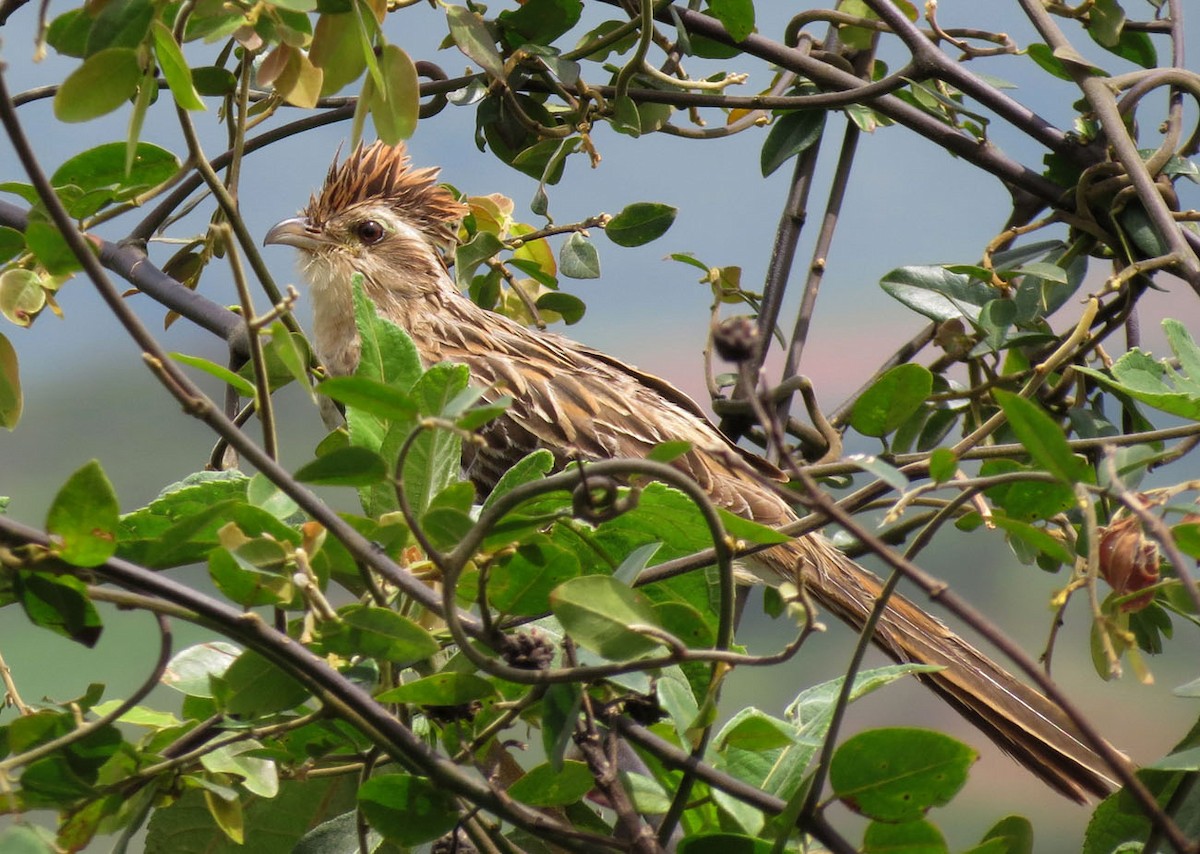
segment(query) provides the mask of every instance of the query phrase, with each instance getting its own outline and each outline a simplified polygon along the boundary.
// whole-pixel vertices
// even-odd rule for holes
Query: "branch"
[[[87,240],[98,248],[98,257],[101,264],[165,307],[176,312],[224,340],[235,353],[248,354],[245,325],[242,318],[235,313],[185,286],[153,265],[137,240],[114,244],[89,234]],[[24,232],[28,222],[28,213],[15,205],[0,200],[0,224]]]

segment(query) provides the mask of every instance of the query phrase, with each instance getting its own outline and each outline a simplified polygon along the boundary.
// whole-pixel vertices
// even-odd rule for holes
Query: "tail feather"
[[[893,594],[871,640],[887,655],[897,661],[941,666],[943,670],[921,675],[922,680],[992,741],[1053,788],[1075,801],[1086,802],[1090,796],[1104,797],[1120,784],[1109,773],[1107,763],[1089,746],[1060,707],[1033,688],[1021,682],[930,615],[903,597]],[[879,578],[851,561],[819,537],[807,537],[760,554],[761,561],[775,578],[802,576],[813,599],[856,630],[861,629],[883,586]]]

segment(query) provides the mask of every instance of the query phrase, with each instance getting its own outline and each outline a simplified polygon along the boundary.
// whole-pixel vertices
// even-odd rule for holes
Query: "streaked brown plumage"
[[[334,374],[351,372],[359,359],[349,280],[358,271],[379,312],[408,331],[426,365],[448,360],[468,365],[476,385],[500,388],[514,399],[509,411],[484,434],[488,446],[471,461],[469,475],[486,492],[506,468],[536,447],[550,449],[561,464],[575,458],[642,457],[662,441],[687,440],[693,449],[674,462],[728,511],[777,527],[797,519],[787,502],[761,484],[762,475],[781,477],[771,465],[728,442],[690,398],[662,380],[561,336],[536,333],[478,306],[457,291],[436,250],[451,242],[465,208],[435,182],[437,170],[411,168],[404,148],[377,144],[356,149],[343,164],[331,167],[325,185],[298,218],[283,221],[270,230],[266,241],[300,248],[303,272],[313,290],[315,347]],[[910,601],[894,595],[873,640],[892,659],[945,666],[924,678],[928,685],[994,741],[1058,791],[1077,800],[1108,793],[1115,784],[1102,761],[1082,741],[1066,716],[1051,701],[1017,680]],[[845,557],[819,536],[810,536],[765,551],[747,563],[768,584],[801,575],[816,601],[855,628],[860,628],[880,589],[880,580]]]

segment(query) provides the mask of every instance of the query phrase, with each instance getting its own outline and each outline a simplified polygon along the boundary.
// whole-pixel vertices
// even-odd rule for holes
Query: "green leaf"
[[[661,547],[661,543],[656,542],[639,546],[628,553],[613,572],[613,578],[632,587],[641,573],[647,566]]]
[[[419,82],[415,65],[407,53],[395,45],[387,44],[378,59],[384,85],[383,89],[376,89],[369,105],[371,116],[379,138],[390,146],[410,137],[416,128],[419,108]]]
[[[1034,403],[1016,394],[997,389],[995,395],[1013,431],[1034,462],[1065,483],[1090,482],[1092,478],[1091,468],[1073,454],[1059,425]]]
[[[180,162],[172,152],[151,143],[139,142],[135,147],[130,171],[126,171],[126,142],[112,142],[93,147],[68,159],[51,175],[51,182],[55,187],[76,186],[87,193],[106,190],[111,190],[113,199],[123,200],[149,188],[158,186],[172,178],[180,169]]]
[[[719,507],[718,512],[721,518],[726,533],[738,539],[757,544],[775,544],[789,541],[793,538],[778,530],[731,513]]]
[[[400,668],[426,659],[437,653],[440,647],[437,641],[424,629],[408,618],[387,608],[362,605],[351,605],[338,610],[338,621],[328,621],[320,625],[321,642],[326,651],[349,657],[362,656],[389,661]]]
[[[1156,47],[1148,33],[1126,28],[1122,30],[1118,43],[1114,47],[1107,48],[1114,54],[1147,69],[1152,69],[1158,67],[1158,60]]]
[[[1000,820],[985,833],[981,842],[986,843],[1000,841],[1000,846],[989,850],[993,854],[1033,854],[1034,849],[1033,840],[1034,836],[1032,825],[1028,819],[1022,816],[1010,815]]]
[[[264,798],[273,798],[279,793],[279,779],[276,763],[257,754],[264,749],[264,744],[254,739],[248,739],[238,743],[225,744],[201,756],[200,761],[203,767],[212,774],[225,774],[239,779],[240,786],[252,794]]]
[[[223,641],[212,641],[187,648],[173,656],[162,678],[163,684],[189,696],[208,698],[213,697],[211,677],[221,677],[237,658],[241,651],[238,647]]]
[[[279,522],[264,519],[268,514],[246,504],[249,479],[242,472],[199,472],[167,487],[147,506],[121,517],[118,554],[122,557],[157,569],[202,561],[209,550],[218,545],[217,529],[233,519],[239,527],[256,535],[267,531]]]
[[[1066,270],[1056,264],[1045,262],[1031,262],[1014,268],[1012,272],[1033,276],[1056,283],[1064,284],[1068,283],[1068,275]]]
[[[0,849],[10,854],[53,854],[58,849],[54,842],[53,834],[48,829],[22,824],[11,824],[0,832]]]
[[[1063,44],[1053,49],[1053,56],[1061,62],[1065,67],[1083,70],[1095,76],[1107,76],[1107,72],[1090,62],[1070,44]]]
[[[760,751],[786,747],[795,743],[795,727],[750,707],[739,712],[723,727],[714,743],[718,750],[724,750],[730,747],[746,750]]]
[[[880,280],[884,291],[913,310],[938,322],[959,318],[977,321],[982,306],[997,297],[994,289],[966,274],[954,272],[942,266],[918,266],[895,268]]]
[[[76,471],[58,492],[48,512],[46,529],[58,542],[56,551],[63,560],[76,566],[87,567],[97,566],[112,556],[116,550],[117,532],[119,521],[119,505],[111,483],[97,461],[93,460]]]
[[[325,13],[318,16],[308,56],[315,66],[323,71],[321,94],[325,96],[334,94],[361,76],[366,68],[366,59],[362,49],[356,15],[343,13]]]
[[[25,240],[22,232],[7,226],[0,226],[0,264],[14,257],[25,249]]]
[[[156,21],[153,28],[153,35],[156,54],[160,67],[177,104],[185,110],[206,110],[206,106],[201,99],[193,83],[191,70],[171,30],[160,21]]]
[[[380,482],[387,478],[387,466],[383,459],[377,454],[365,448],[354,446],[348,446],[330,452],[300,467],[294,475],[298,481],[322,485],[364,486]]]
[[[307,688],[283,670],[253,650],[246,650],[228,668],[223,675],[224,707],[230,714],[240,715],[250,718],[291,710],[308,699],[310,693]]]
[[[581,646],[614,661],[632,660],[660,649],[660,642],[628,629],[631,623],[659,627],[658,619],[648,600],[641,594],[609,576],[591,575],[568,580],[550,594],[551,609],[566,630]]]
[[[761,170],[764,177],[769,176],[790,159],[806,150],[819,140],[823,133],[826,111],[815,108],[815,110],[798,110],[786,114],[775,121],[771,127],[763,146],[760,159]]]
[[[789,720],[796,722],[803,736],[816,742],[822,740],[827,732],[835,705],[838,701],[844,680],[843,676],[828,681],[803,690],[788,706],[785,713]],[[885,666],[861,672],[855,677],[850,696],[852,702],[894,682],[911,675],[938,671],[943,668],[932,665],[901,664]]]
[[[616,132],[636,138],[642,134],[641,122],[641,115],[634,100],[627,95],[613,99],[612,105],[612,113],[609,119],[609,123]]]
[[[538,537],[530,542],[524,543],[500,561],[496,571],[490,574],[487,588],[488,600],[493,607],[506,614],[522,616],[537,616],[550,610],[550,592],[564,582],[581,574],[580,562],[574,554],[542,537]]]
[[[932,391],[933,377],[928,369],[918,364],[908,363],[893,367],[885,373],[863,393],[855,403],[850,419],[851,426],[864,435],[882,437],[894,431],[917,411]]]
[[[561,767],[566,749],[572,742],[576,721],[582,705],[582,692],[578,685],[570,683],[552,683],[547,689],[542,701],[542,722],[541,735],[544,752],[553,767]]]
[[[1146,767],[1159,770],[1196,772],[1200,770],[1200,746],[1190,748],[1173,752]]]
[[[469,513],[456,507],[432,506],[422,514],[420,522],[421,528],[434,548],[449,550],[458,545],[467,535],[474,523]],[[458,486],[464,487],[473,494],[473,485],[468,482],[453,483],[447,489]]]
[[[74,252],[68,244],[56,225],[51,222],[32,217],[25,231],[26,245],[50,275],[55,276],[65,275],[81,269],[81,264]]]
[[[516,800],[534,807],[564,806],[580,801],[595,786],[595,781],[586,763],[567,759],[558,770],[549,761],[534,767],[508,787],[507,794]]]
[[[34,270],[18,267],[13,267],[0,274],[0,314],[17,326],[28,327],[46,305],[46,289],[43,284],[43,277]],[[15,367],[15,350],[12,354],[12,363]]]
[[[256,473],[250,480],[247,486],[246,496],[249,504],[256,508],[264,511],[276,520],[288,521],[300,510],[298,504],[282,490],[261,473]]]
[[[102,631],[102,620],[88,597],[86,583],[70,575],[55,576],[34,572],[18,571],[13,576],[13,592],[32,623],[91,648],[98,640]]]
[[[458,481],[461,467],[461,436],[450,430],[435,427],[424,431],[413,441],[401,472],[397,475],[414,512],[423,515],[436,495],[452,483]],[[413,386],[412,396],[422,416],[447,417],[446,409],[468,385],[469,372],[465,365],[441,363],[431,367]],[[389,441],[403,438],[393,428]],[[406,437],[411,428],[407,425],[398,425]]]
[[[485,261],[493,257],[505,247],[498,237],[490,232],[480,231],[469,241],[456,247],[455,252],[455,276],[460,288],[468,288],[477,268]]]
[[[711,832],[690,835],[681,840],[677,848],[678,854],[771,854],[773,849],[771,843],[766,840],[745,835],[725,832]]]
[[[1078,371],[1087,375],[1106,385],[1156,409],[1195,421],[1200,420],[1200,394],[1187,390],[1174,388],[1165,381],[1170,377],[1178,387],[1179,375],[1168,371],[1167,367],[1147,353],[1136,348],[1122,355],[1111,368],[1111,375],[1091,368],[1077,367]]]
[[[55,807],[65,810],[70,806],[77,806],[80,799],[96,796],[92,788],[99,780],[101,768],[124,747],[128,750],[118,729],[111,724],[88,730],[71,726],[62,729],[63,719],[59,716],[56,736],[73,735],[72,740],[50,755],[29,763],[22,769],[20,798],[24,809]],[[26,723],[33,723],[36,735],[50,735],[44,724],[36,720],[41,715],[30,715],[13,721],[9,726],[9,742],[19,743],[22,737],[17,733]],[[37,739],[42,742],[49,739]]]
[[[355,821],[355,782],[344,778],[312,778],[302,781],[286,779],[280,782],[279,795],[273,798],[242,797],[245,843],[240,845],[231,841],[213,818],[204,792],[194,787],[195,774],[182,789],[182,795],[173,801],[168,809],[154,809],[149,819],[144,851],[182,854],[203,851],[207,854],[284,854],[330,854],[353,850],[359,844]],[[349,815],[348,848],[326,843],[328,839],[321,839],[315,847],[305,847],[305,840],[333,822],[338,814]],[[372,845],[378,844],[378,838],[372,834]],[[230,795],[236,798],[237,792],[230,789]]]
[[[1049,518],[1070,508],[1075,502],[1074,488],[1071,484],[1060,482],[1042,482],[1029,480],[989,487],[985,493],[989,499],[1005,511],[1008,517],[1024,521],[1031,521]],[[1010,460],[990,460],[981,465],[980,475],[985,477],[1003,473],[1037,471],[1033,467],[1021,465]]]
[[[461,429],[469,431],[474,431],[502,416],[512,404],[511,397],[504,395],[491,402],[487,402],[473,406],[461,415],[456,418],[455,425]]]
[[[1076,557],[1063,541],[1042,528],[1030,525],[1021,521],[997,514],[992,516],[992,523],[1006,532],[1013,538],[1019,540],[1040,553],[1047,555],[1060,564],[1073,565]]]
[[[1165,240],[1143,206],[1134,200],[1122,208],[1116,217],[1117,223],[1135,248],[1148,257],[1155,257],[1166,254],[1170,251]]]
[[[394,386],[363,376],[336,376],[323,381],[315,388],[318,392],[343,404],[384,420],[393,421],[405,421],[417,415],[416,404],[409,395],[397,390]]]
[[[631,247],[642,245],[658,238],[670,228],[677,214],[676,208],[660,203],[634,203],[626,207],[609,221],[605,228],[606,235],[617,245]]]
[[[1178,524],[1172,527],[1172,535],[1180,549],[1189,556],[1200,559],[1200,524],[1192,522]]]
[[[69,10],[58,16],[50,23],[46,36],[47,42],[62,55],[83,59],[86,54],[88,37],[92,29],[93,18],[81,7]]]
[[[587,307],[578,297],[562,292],[550,292],[542,295],[538,298],[536,305],[539,310],[547,312],[553,312],[561,316],[566,324],[571,325],[581,320]]]
[[[291,603],[296,595],[296,589],[290,574],[283,574],[276,569],[266,569],[255,566],[253,562],[223,549],[213,549],[208,556],[208,569],[211,580],[226,598],[244,607],[273,606],[285,606]],[[284,557],[283,549],[273,541],[267,541],[275,550],[274,556],[280,564]],[[261,552],[258,557],[263,560]]]
[[[0,333],[0,425],[11,431],[15,428],[20,419],[23,407],[23,397],[20,380],[18,359],[15,350],[7,337]]]
[[[235,75],[227,69],[219,66],[198,66],[190,69],[193,86],[199,95],[206,96],[224,97],[236,91],[237,79]]]
[[[956,456],[949,448],[937,448],[931,453],[929,461],[930,478],[937,483],[944,483],[951,479],[958,470],[958,461]]]
[[[870,48],[875,38],[875,31],[867,27],[843,24],[838,27],[837,34],[842,43],[858,51],[866,50]],[[868,6],[864,0],[840,0],[837,7],[839,12],[868,21],[878,21],[878,16],[872,8]]]
[[[559,271],[564,276],[577,279],[591,279],[600,277],[600,261],[598,253],[593,243],[584,235],[578,232],[572,232],[564,242],[559,252]]]
[[[1087,27],[1090,36],[1099,44],[1107,48],[1113,47],[1117,44],[1126,19],[1125,12],[1116,0],[1096,0],[1088,10]]]
[[[382,774],[365,781],[358,789],[359,807],[373,828],[383,835],[385,839],[402,846],[413,846],[436,839],[452,830],[460,822],[453,793],[424,778],[400,774]]]
[[[1135,854],[1144,848],[1140,843],[1131,848],[1124,845],[1131,840],[1145,840],[1151,831],[1152,826],[1139,802],[1124,787],[1103,800],[1095,809],[1088,824],[1082,848],[1083,854]],[[1178,773],[1146,770],[1138,771],[1138,777],[1158,804],[1166,806],[1184,777]],[[1186,806],[1186,816],[1195,836],[1196,811],[1193,798],[1182,798]],[[1178,820],[1183,817],[1177,811],[1174,816]]]
[[[1118,0],[1095,0],[1088,11],[1086,21],[1088,34],[1095,42],[1114,54],[1145,68],[1153,68],[1157,66],[1157,55],[1152,41],[1147,34],[1126,28],[1126,15]]]
[[[753,0],[709,0],[709,10],[713,17],[719,20],[732,40],[739,42],[745,39],[753,33],[755,25],[755,13]]]
[[[487,680],[475,674],[446,671],[413,681],[381,693],[376,699],[381,703],[409,703],[426,706],[454,706],[494,697],[497,693],[495,686]]]
[[[129,48],[114,47],[102,50],[90,56],[64,80],[54,98],[54,115],[61,121],[70,123],[87,121],[115,110],[130,99],[136,92],[141,76],[141,70],[136,51]]]
[[[308,369],[311,356],[305,337],[300,333],[291,333],[281,321],[276,321],[269,329],[269,339],[266,350],[269,364],[272,356],[281,365],[290,377],[307,390],[311,400],[316,402],[316,396]],[[272,373],[273,365],[268,364],[268,374]]]
[[[1189,380],[1186,386],[1200,396],[1200,351],[1187,328],[1177,320],[1166,318],[1161,322],[1170,347],[1179,361],[1181,370],[1186,374]]]
[[[949,854],[949,849],[940,831],[930,822],[923,820],[915,820],[899,823],[876,821],[869,824],[865,832],[862,850],[865,854]]]
[[[92,25],[87,41],[86,55],[91,56],[106,48],[123,48],[136,49],[143,43],[151,24],[154,14],[154,7],[150,0],[124,0],[120,2],[111,2],[99,7],[99,12]]]
[[[351,282],[354,298],[355,321],[361,340],[360,360],[354,376],[363,376],[391,385],[402,391],[410,389],[422,372],[420,357],[410,337],[397,325],[378,315],[374,304],[366,294],[361,274],[355,273]]]
[[[553,454],[545,449],[538,449],[524,457],[503,474],[482,505],[485,510],[491,506],[503,495],[520,485],[542,479],[554,466]]]
[[[968,746],[940,733],[928,730],[907,728],[887,728],[863,732],[845,741],[836,751],[830,766],[829,781],[837,797],[859,813],[879,821],[906,822],[921,818],[927,809],[947,803],[965,784],[970,766],[979,756]]]
[[[253,398],[256,394],[255,386],[247,380],[226,368],[201,357],[193,356],[176,352],[171,352],[170,357],[180,363],[195,368],[215,377],[233,388],[243,396]]]
[[[450,6],[445,10],[451,36],[458,48],[492,77],[496,79],[504,79],[504,61],[497,50],[494,40],[482,18],[475,12],[459,6]]]
[[[503,10],[496,18],[504,32],[506,45],[514,49],[526,43],[534,45],[548,45],[571,28],[579,21],[582,11],[582,0],[528,0],[515,10]]]

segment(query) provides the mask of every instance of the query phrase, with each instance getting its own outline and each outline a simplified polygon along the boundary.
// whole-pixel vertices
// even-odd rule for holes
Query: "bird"
[[[666,381],[564,336],[529,328],[478,305],[458,289],[447,268],[443,253],[454,245],[467,207],[438,180],[439,169],[413,166],[405,144],[360,143],[340,164],[336,155],[323,184],[299,215],[279,222],[268,231],[264,242],[299,249],[299,269],[311,292],[313,347],[330,375],[352,374],[360,358],[351,280],[357,273],[378,314],[405,329],[426,367],[445,361],[466,365],[476,385],[501,391],[512,400],[504,414],[481,433],[484,444],[469,461],[467,475],[485,494],[509,467],[535,449],[549,449],[560,468],[574,461],[644,457],[664,442],[687,442],[690,449],[670,463],[695,481],[716,505],[745,518],[777,528],[798,520],[793,506],[763,480],[783,476],[776,467],[726,438],[692,399]],[[1107,795],[1117,784],[1108,765],[1089,745],[1059,706],[1002,668],[916,604],[897,594],[890,597],[871,641],[893,660],[941,667],[919,677],[973,725],[1060,794],[1080,802]],[[768,584],[802,583],[816,603],[859,631],[883,588],[879,578],[841,553],[826,538],[814,532],[744,558],[748,569]]]

